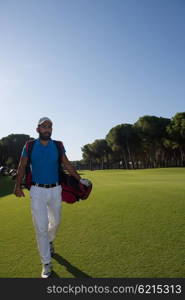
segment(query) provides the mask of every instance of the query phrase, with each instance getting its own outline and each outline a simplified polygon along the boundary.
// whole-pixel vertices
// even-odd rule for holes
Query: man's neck
[[[45,146],[48,144],[49,140],[44,140],[40,139],[40,143],[44,145]]]

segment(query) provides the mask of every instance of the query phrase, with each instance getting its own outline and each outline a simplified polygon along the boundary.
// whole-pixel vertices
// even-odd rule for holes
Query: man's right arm
[[[26,167],[28,159],[29,158],[25,157],[22,156],[20,160],[17,173],[16,182],[14,190],[14,194],[18,197],[25,196],[23,191],[21,187],[23,177],[24,177]]]

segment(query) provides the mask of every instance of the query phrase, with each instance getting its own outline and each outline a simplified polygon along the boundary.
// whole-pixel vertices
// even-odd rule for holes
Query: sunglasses
[[[52,129],[52,125],[39,125],[39,127],[46,129],[47,128]]]

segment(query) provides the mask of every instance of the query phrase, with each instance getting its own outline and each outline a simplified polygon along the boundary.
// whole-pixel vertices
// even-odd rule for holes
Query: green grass
[[[75,277],[111,278],[126,277],[131,278],[135,277],[139,278],[150,277],[185,278],[185,168],[168,168],[166,169],[83,171],[83,177],[91,179],[93,183],[93,191],[88,199],[71,205],[63,202],[62,220],[55,244],[57,254],[53,262],[56,277],[70,278]],[[5,186],[6,190],[0,200],[0,278],[11,278],[40,277],[41,265],[36,245],[35,236],[30,209],[30,202],[27,190],[25,198],[18,199],[7,190],[7,179],[1,177],[1,187]]]

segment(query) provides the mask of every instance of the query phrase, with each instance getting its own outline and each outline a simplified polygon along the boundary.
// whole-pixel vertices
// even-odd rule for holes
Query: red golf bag
[[[92,182],[88,187],[78,182],[74,177],[63,172],[62,173],[62,201],[66,202],[71,204],[76,202],[80,200],[84,200],[87,199],[92,189]]]

